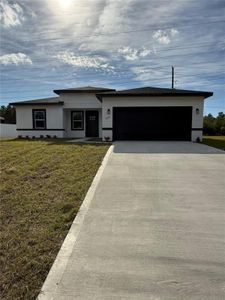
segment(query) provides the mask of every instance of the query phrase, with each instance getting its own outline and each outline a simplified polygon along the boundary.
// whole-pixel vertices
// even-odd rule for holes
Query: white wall
[[[103,98],[102,103],[102,111],[103,115],[102,118],[102,128],[112,128],[113,124],[113,107],[120,107],[155,106],[192,106],[192,128],[203,128],[203,118],[204,98],[202,97],[184,96],[182,97],[123,97],[109,97]],[[192,141],[195,141],[197,137],[202,138],[202,131],[192,131]],[[112,130],[103,130],[102,137],[109,136],[112,140]],[[108,109],[110,109],[111,113],[110,115],[106,114]],[[197,107],[199,110],[199,114],[196,114]]]
[[[64,107],[64,125],[65,131],[64,136],[70,138],[82,138],[86,136],[85,127],[85,111],[88,110],[98,110],[99,112],[99,137],[102,137],[102,118],[101,109],[102,105],[101,103],[96,97],[94,93],[65,93],[60,95],[60,101],[64,101],[63,109]],[[84,111],[84,130],[71,130],[71,111],[73,110],[80,110]]]
[[[25,130],[18,130],[17,135],[26,136],[33,137],[31,136],[39,137],[42,135],[51,135],[51,136],[55,135],[59,137],[80,138],[85,137],[85,128],[81,131],[77,131],[71,130],[71,110],[83,110],[84,112],[88,109],[91,110],[99,110],[99,136],[102,137],[102,128],[101,103],[96,97],[94,93],[85,93],[87,94],[79,93],[66,93],[62,94],[58,98],[59,101],[63,101],[65,105],[36,105],[16,106],[17,125],[17,129],[27,129]],[[61,131],[43,130],[44,131],[37,130],[33,130],[33,122],[32,109],[46,109],[46,113],[47,129],[65,129],[65,131]],[[85,117],[85,112],[84,114],[84,119]],[[84,120],[84,125],[85,123],[85,118]]]
[[[62,101],[64,102],[64,106],[63,106],[66,110],[67,108],[80,109],[96,109],[101,108],[101,103],[96,97],[94,93],[85,93],[87,94],[79,93],[75,93],[73,94],[67,93],[60,95],[60,101]]]
[[[64,131],[48,130],[21,130],[23,131],[19,130],[19,132],[17,129],[17,137],[21,136],[21,137],[25,138],[27,137],[31,138],[35,137],[36,138],[40,138],[41,136],[45,137],[49,136],[52,137],[56,136],[58,138],[64,138]]]
[[[33,137],[31,136],[40,137],[40,135],[42,135],[46,136],[47,135],[51,135],[51,136],[55,135],[58,137],[63,137],[64,133],[62,130],[55,130],[58,129],[62,129],[64,128],[63,119],[63,106],[61,105],[34,105],[36,106],[29,105],[23,106],[25,105],[21,106],[16,106],[17,131],[17,135],[26,136]],[[32,130],[33,128],[33,118],[32,109],[46,109],[46,124],[47,130]],[[25,130],[20,130],[23,129]]]
[[[14,124],[8,124],[0,123],[0,139],[4,139],[15,138],[17,137],[16,125]]]

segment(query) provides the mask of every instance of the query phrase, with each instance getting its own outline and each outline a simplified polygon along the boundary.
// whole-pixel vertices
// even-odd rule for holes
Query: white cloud
[[[173,38],[179,34],[178,30],[174,28],[170,29],[172,30],[158,30],[153,33],[153,39],[159,43],[162,44],[166,45],[170,43],[172,38]]]
[[[24,20],[25,20],[24,13],[23,9],[22,8],[19,4],[15,3],[9,3],[8,1],[4,0],[2,0],[0,4],[0,20],[3,27],[8,28],[19,25],[21,25]]]
[[[71,51],[61,51],[63,52],[59,52],[55,57],[62,62],[66,63],[67,64],[81,68],[92,68],[109,70],[113,70],[113,67],[108,64],[106,58],[99,56],[89,56],[81,55],[83,56],[77,55]]]
[[[150,49],[144,48],[141,50],[140,50],[139,54],[141,57],[145,57],[149,55],[152,51]]]
[[[155,31],[153,35],[153,39],[157,41],[158,43],[163,44],[169,44],[171,41],[169,37],[169,36],[166,31],[160,30],[156,30],[158,31]]]
[[[118,51],[126,60],[130,60],[132,61],[137,59],[141,57],[145,57],[149,55],[151,52],[151,50],[144,47],[141,49],[137,49],[128,47],[124,47],[118,50]]]
[[[26,64],[32,64],[32,60],[26,54],[22,53],[10,53],[12,54],[7,54],[0,56],[0,64],[6,65],[10,65],[15,64],[15,65]]]
[[[95,31],[97,33],[102,32],[106,33],[113,32],[115,31],[115,23],[116,25],[116,31],[121,31],[129,30],[130,28],[129,24],[127,24],[127,19],[129,18],[129,14],[132,8],[132,6],[135,1],[133,0],[123,0],[123,5],[121,5],[121,1],[109,0],[104,0],[103,2],[102,0],[103,6],[103,8],[99,16],[98,23],[98,25]],[[96,2],[98,1],[93,1]]]
[[[174,37],[178,35],[179,33],[177,29],[172,28],[170,31],[171,36]]]
[[[118,50],[118,52],[127,60],[136,60],[138,57],[138,51],[137,49],[133,49],[129,47],[124,47]]]

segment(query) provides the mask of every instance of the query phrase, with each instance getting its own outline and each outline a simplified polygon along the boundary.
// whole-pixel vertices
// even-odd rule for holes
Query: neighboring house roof
[[[64,89],[54,90],[55,93],[59,95],[62,93],[95,93],[108,92],[112,92],[116,90],[114,89],[104,88],[100,87],[86,86],[87,87],[82,87],[72,88]]]
[[[61,105],[63,105],[64,102],[59,100],[59,97],[53,97],[49,98],[39,99],[25,101],[15,102],[10,103],[10,105],[18,106],[21,105],[30,105],[28,104],[37,105],[58,105],[56,104]]]
[[[118,97],[125,96],[189,96],[193,95],[198,96],[202,96],[205,98],[212,96],[213,94],[212,92],[198,91],[189,90],[171,89],[167,88],[147,87],[141,87],[143,88],[139,88],[110,92],[106,92],[102,94],[98,94],[96,95],[99,100],[102,100],[103,97],[115,97],[120,96]]]

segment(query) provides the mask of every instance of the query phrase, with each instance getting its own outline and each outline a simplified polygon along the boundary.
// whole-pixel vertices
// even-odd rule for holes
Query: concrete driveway
[[[81,223],[76,220],[44,286],[39,299],[89,299],[93,300],[122,299],[153,299],[157,300],[166,299],[225,299],[225,157],[224,152],[207,146],[188,142],[116,142],[108,156],[106,165],[94,188],[93,198],[82,208],[78,219],[83,218]]]

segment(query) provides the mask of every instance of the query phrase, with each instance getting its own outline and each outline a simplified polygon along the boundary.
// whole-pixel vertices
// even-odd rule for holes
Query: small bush
[[[105,139],[104,140],[107,142],[111,139],[109,138],[111,137],[107,136],[103,138]]]

